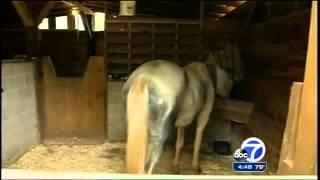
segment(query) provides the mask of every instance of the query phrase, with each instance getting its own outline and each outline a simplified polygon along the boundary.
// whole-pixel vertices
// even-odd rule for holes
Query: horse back
[[[182,82],[184,82],[184,72],[182,68],[175,64],[167,61],[161,60],[153,60],[139,66],[130,76],[123,87],[122,93],[125,97],[133,81],[137,79],[142,78],[146,81],[149,86],[153,86],[153,88],[157,88],[161,96],[171,98],[176,97],[180,94],[182,90],[184,85]]]

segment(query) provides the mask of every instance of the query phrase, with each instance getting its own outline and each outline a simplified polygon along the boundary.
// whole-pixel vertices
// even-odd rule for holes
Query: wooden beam
[[[232,7],[228,6],[230,7],[224,7],[215,5],[211,6],[213,5],[209,6],[208,11],[214,12],[217,13],[227,14],[231,11],[237,7]]]
[[[25,27],[32,27],[34,25],[34,21],[32,15],[29,10],[26,3],[23,1],[12,1],[12,3],[14,6],[16,8],[17,12],[21,18]]]
[[[219,4],[229,6],[233,6],[237,7],[244,3],[245,2],[247,1],[242,1],[238,0],[240,1],[216,1],[212,4]]]
[[[309,38],[306,67],[305,72],[304,82],[304,86],[302,91],[300,113],[299,122],[297,132],[298,135],[296,141],[296,149],[294,157],[294,166],[293,173],[302,175],[313,175],[317,174],[316,170],[317,162],[317,135],[316,131],[317,127],[317,76],[317,39],[317,1],[312,1],[312,6],[310,23]]]
[[[290,96],[288,112],[286,126],[283,137],[283,141],[282,143],[280,156],[278,170],[278,174],[283,174],[281,175],[287,174],[290,169],[293,168],[293,161],[294,155],[293,153],[296,147],[295,140],[296,142],[297,134],[297,126],[299,118],[299,112],[301,100],[301,94],[303,86],[303,83],[295,82],[294,82],[291,88],[291,94]]]
[[[51,9],[55,6],[56,2],[57,1],[48,1],[44,7],[42,9],[37,18],[36,24],[39,25],[42,21],[48,14]]]
[[[77,7],[86,14],[90,14],[93,15],[93,11],[87,7],[80,3],[76,1],[60,1],[71,7]]]
[[[91,26],[89,21],[88,18],[83,11],[80,11],[81,18],[85,29],[88,33],[89,37],[91,40],[93,39],[92,26]]]

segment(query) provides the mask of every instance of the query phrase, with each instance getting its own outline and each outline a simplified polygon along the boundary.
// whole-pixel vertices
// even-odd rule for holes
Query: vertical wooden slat
[[[128,22],[128,41],[129,39],[128,46],[128,72],[131,73],[131,69],[132,53],[132,43],[131,45],[132,41],[132,31],[131,33],[132,27],[131,29],[132,23],[130,22]]]
[[[203,60],[202,59],[202,51],[203,43],[202,45],[203,41],[203,33],[204,17],[204,1],[202,0],[200,2],[200,22],[199,26],[200,30],[200,43],[199,47],[201,51],[201,53],[199,55],[199,61]]]
[[[175,25],[175,61],[179,63],[178,56],[179,44],[178,46],[179,42],[179,38],[178,33],[179,29],[179,25],[177,22]]]
[[[155,23],[152,23],[152,60],[156,59],[155,58],[155,45],[156,41],[155,40],[155,32],[156,28],[155,27]]]

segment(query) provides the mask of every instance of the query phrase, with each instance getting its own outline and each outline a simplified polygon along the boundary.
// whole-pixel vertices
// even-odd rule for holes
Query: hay
[[[120,173],[125,173],[125,143],[107,143],[109,142],[99,145],[75,145],[71,146],[59,145],[39,145],[33,148],[19,159],[19,160],[7,167],[8,168],[51,171],[89,172]],[[200,163],[202,171],[201,175],[217,175],[254,174],[252,173],[234,173],[231,166],[233,161],[232,156],[221,156],[214,154],[210,148],[205,147],[201,150],[200,159]],[[171,165],[174,154],[174,148],[171,146],[166,146],[160,160],[159,164],[155,167],[154,172],[156,174],[173,174]],[[191,169],[192,151],[192,146],[188,146],[183,148],[180,160],[180,174],[195,174]],[[253,173],[256,174],[272,174],[274,173],[269,171],[265,173]]]

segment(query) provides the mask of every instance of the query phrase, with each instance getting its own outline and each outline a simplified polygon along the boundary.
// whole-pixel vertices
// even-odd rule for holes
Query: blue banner
[[[232,166],[233,166],[233,170],[236,172],[265,172],[267,169],[267,163],[265,162],[234,162]]]

